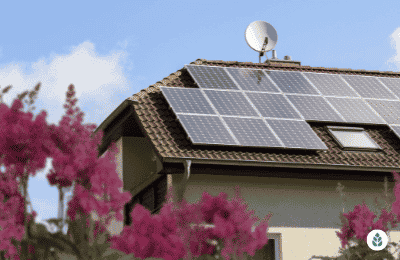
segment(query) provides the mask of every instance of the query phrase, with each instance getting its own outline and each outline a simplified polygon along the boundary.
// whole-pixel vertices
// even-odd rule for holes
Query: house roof
[[[369,135],[383,150],[377,152],[347,151],[342,150],[324,128],[327,123],[317,122],[308,122],[312,128],[329,149],[325,151],[289,150],[266,148],[253,148],[214,146],[193,146],[186,136],[185,131],[178,121],[161,92],[160,86],[188,88],[199,88],[184,67],[171,75],[126,99],[133,101],[134,113],[143,133],[150,141],[156,152],[163,162],[177,162],[187,159],[197,160],[203,163],[230,164],[243,164],[275,167],[279,165],[290,165],[305,168],[323,168],[380,171],[390,171],[400,169],[400,139],[385,125],[366,125],[362,126]],[[361,75],[400,78],[400,73],[345,69],[302,66],[297,63],[276,63],[258,63],[230,61],[216,61],[199,59],[190,64],[229,67],[267,69],[339,74]],[[329,123],[328,125],[341,125]]]

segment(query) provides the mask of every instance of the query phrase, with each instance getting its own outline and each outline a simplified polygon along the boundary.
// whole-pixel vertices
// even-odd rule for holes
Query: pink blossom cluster
[[[343,214],[343,216],[346,220],[343,224],[340,232],[336,232],[341,241],[343,249],[348,243],[351,239],[355,239],[362,240],[367,242],[367,237],[369,232],[376,229],[379,229],[385,232],[389,230],[388,224],[390,223],[393,228],[397,227],[397,223],[396,216],[393,214],[388,212],[384,209],[382,209],[381,214],[378,220],[375,223],[374,220],[377,216],[363,203],[362,205],[356,205],[353,211]]]
[[[184,200],[175,208],[173,202],[165,203],[159,215],[151,216],[149,211],[138,204],[131,213],[133,221],[131,226],[125,227],[120,235],[112,238],[112,248],[128,253],[134,253],[135,257],[145,258],[152,257],[167,259],[179,259],[190,254],[197,257],[206,254],[212,254],[216,246],[209,244],[210,240],[223,241],[222,256],[229,260],[231,255],[243,256],[244,251],[253,256],[256,250],[261,249],[268,241],[267,235],[268,219],[256,227],[255,233],[251,231],[254,223],[260,219],[253,217],[254,211],[246,212],[247,206],[239,196],[238,187],[235,198],[228,202],[226,193],[220,193],[218,197],[213,197],[204,191],[201,201],[191,205]],[[198,225],[202,223],[214,224],[214,228],[210,229]],[[196,224],[195,228],[191,228],[191,224]]]
[[[17,178],[21,179],[25,178],[30,174],[34,176],[38,169],[44,168],[46,158],[49,154],[51,144],[47,138],[48,134],[45,121],[46,113],[42,112],[33,120],[32,112],[26,113],[21,110],[23,106],[21,100],[15,100],[10,108],[4,104],[0,104],[0,165],[5,166],[5,171],[0,173],[0,251],[6,251],[6,257],[11,257],[18,260],[16,248],[11,243],[12,240],[21,240],[25,234],[24,225],[25,221],[29,221],[36,216],[36,211],[28,215],[26,220],[24,214],[24,200],[19,190],[19,185]]]
[[[105,215],[107,224],[111,217],[110,212],[115,212],[118,220],[124,219],[120,212],[125,204],[131,199],[129,192],[120,193],[119,189],[123,184],[116,171],[115,157],[116,149],[115,145],[102,157],[98,158],[98,148],[102,139],[102,132],[92,138],[92,133],[96,125],[82,125],[83,114],[75,105],[78,99],[74,99],[74,86],[70,85],[67,92],[66,113],[62,118],[58,126],[46,124],[46,111],[43,111],[33,119],[33,113],[22,111],[23,105],[20,100],[15,100],[10,108],[4,104],[0,104],[0,165],[5,166],[5,171],[0,173],[0,251],[6,251],[8,257],[19,259],[15,248],[11,242],[11,238],[20,241],[25,235],[24,223],[35,217],[35,211],[25,219],[24,198],[18,189],[22,179],[28,180],[29,175],[34,176],[37,171],[45,167],[46,158],[53,157],[53,169],[47,177],[51,185],[58,185],[58,187],[67,187],[74,183],[74,196],[69,203],[68,215],[73,221],[77,214],[87,215],[94,211],[101,217]]]

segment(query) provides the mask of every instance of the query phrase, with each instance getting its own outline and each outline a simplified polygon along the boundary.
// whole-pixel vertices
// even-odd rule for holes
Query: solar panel
[[[282,147],[281,144],[268,127],[266,123],[261,119],[246,118],[230,117],[223,117],[223,119],[227,124],[232,132],[239,141],[240,145],[244,146],[275,147]]]
[[[272,82],[266,75],[262,70],[248,69],[226,68],[229,73],[235,80],[239,85],[242,90],[249,91],[274,92],[281,92]]]
[[[309,125],[305,121],[283,120],[266,120],[283,143],[285,147],[294,148],[317,149],[328,149],[325,145],[316,134]]]
[[[384,84],[399,98],[400,98],[400,78],[378,78],[378,80],[379,80]]]
[[[255,93],[246,93],[246,94],[257,109],[263,117],[281,118],[294,119],[302,119],[296,111],[285,98],[282,94]]]
[[[372,107],[376,112],[378,112],[381,117],[389,124],[400,124],[400,103],[399,101],[395,101],[375,100],[366,100]]]
[[[400,125],[390,125],[390,127],[395,134],[400,138]]]
[[[200,90],[200,89],[177,88],[161,87],[161,91],[165,97],[175,113],[186,113],[209,114],[215,114],[211,106],[206,99]]]
[[[219,91],[209,90],[204,90],[205,93],[214,106],[217,110],[219,114],[223,115],[242,116],[254,116],[258,117],[258,114],[247,100],[242,92]]]
[[[322,94],[326,96],[349,97],[358,97],[357,93],[352,89],[341,79],[339,75],[315,73],[303,73]]]
[[[389,99],[398,99],[389,91],[378,81],[376,77],[368,77],[352,75],[342,75],[343,78],[348,82],[351,87],[355,89],[361,96],[362,97],[366,98]]]
[[[296,72],[292,71],[289,72],[285,71],[265,71],[277,85],[284,93],[310,94],[319,94],[307,80],[302,76],[300,72]]]
[[[305,120],[327,121],[336,122],[346,122],[341,117],[326,101],[323,97],[319,96],[307,96],[291,95],[287,95],[287,97],[297,109],[301,113]]]
[[[363,123],[382,124],[386,123],[361,99],[343,98],[339,98],[327,97],[328,102],[330,102],[337,111],[345,118],[346,122],[355,123]]]
[[[227,72],[225,71],[223,67],[215,67],[195,65],[186,65],[187,69],[193,78],[200,88],[219,89],[234,89],[238,90],[238,88],[229,76]]]
[[[226,128],[221,120],[218,116],[210,116],[190,115],[186,115],[178,114],[177,116],[182,125],[189,137],[193,144],[209,144],[232,145],[238,145],[234,139]]]

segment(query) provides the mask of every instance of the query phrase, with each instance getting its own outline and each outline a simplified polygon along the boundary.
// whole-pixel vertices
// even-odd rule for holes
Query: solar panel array
[[[193,144],[213,144],[258,147],[271,147],[313,149],[328,149],[308,124],[307,121],[317,121],[366,124],[388,124],[400,137],[400,79],[376,77],[290,71],[279,71],[244,68],[230,68],[195,65],[185,65],[189,72],[199,87],[198,89],[161,87],[162,92],[187,133]]]

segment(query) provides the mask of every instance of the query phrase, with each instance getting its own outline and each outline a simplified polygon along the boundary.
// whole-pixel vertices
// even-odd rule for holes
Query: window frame
[[[381,151],[382,149],[368,134],[364,129],[364,128],[359,127],[355,127],[335,126],[325,126],[326,129],[329,134],[339,145],[342,150],[351,151],[373,151],[373,152],[377,151]],[[347,146],[343,145],[341,141],[337,138],[333,132],[336,132],[334,131],[349,132],[362,132],[367,139],[373,144],[377,147],[361,147]]]

